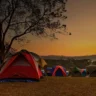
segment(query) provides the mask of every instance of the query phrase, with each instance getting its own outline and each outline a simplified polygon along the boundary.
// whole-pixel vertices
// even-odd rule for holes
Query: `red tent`
[[[42,75],[41,70],[39,68],[37,63],[34,58],[29,52],[25,51],[24,52],[20,52],[17,54],[16,54],[13,56],[12,57],[9,61],[5,64],[4,65],[1,69],[0,74],[0,79],[11,78],[23,78],[34,79],[39,80]]]
[[[59,66],[56,66],[52,74],[52,76],[66,76],[66,71],[63,67],[58,65]]]

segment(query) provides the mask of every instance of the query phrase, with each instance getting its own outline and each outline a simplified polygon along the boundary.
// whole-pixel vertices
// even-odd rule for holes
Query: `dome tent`
[[[52,76],[62,76],[66,77],[67,76],[65,68],[62,66],[58,65],[53,68]]]
[[[40,79],[42,76],[41,70],[39,69],[38,65],[33,56],[31,56],[31,55],[28,51],[24,50],[21,50],[21,51],[13,55],[2,67],[0,73],[0,79],[8,79],[12,78],[13,79],[18,78],[18,79],[22,78],[25,79],[29,79],[40,80]]]
[[[88,72],[90,77],[96,77],[96,65],[91,64],[87,66],[86,69]]]
[[[30,54],[30,55],[34,57],[35,61],[38,63],[41,68],[43,68],[47,65],[46,61],[42,58],[36,53],[27,51],[26,49],[22,49],[22,50],[18,52],[14,52],[16,53],[9,55],[11,56],[6,56],[8,57],[4,60],[4,64],[5,63],[13,56],[17,54],[20,54],[22,52],[26,52]]]
[[[80,70],[81,69],[77,67],[74,67],[70,68],[71,73],[70,71],[72,77],[81,77],[82,76]]]

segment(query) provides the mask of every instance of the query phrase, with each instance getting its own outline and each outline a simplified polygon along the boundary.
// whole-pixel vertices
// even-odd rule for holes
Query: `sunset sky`
[[[13,46],[17,47],[19,50],[23,48],[23,49],[27,49],[27,50],[35,52],[40,55],[59,55],[72,56],[89,55],[96,54],[96,0],[68,0],[66,7],[67,11],[67,14],[68,18],[66,19],[67,31],[72,33],[72,35],[71,36],[65,35],[58,35],[59,40],[56,40],[52,41],[49,39],[42,38],[42,39],[35,37],[29,36],[32,41],[30,41],[32,42],[27,44],[22,47],[21,48],[19,44],[18,47],[15,43],[15,46],[13,43]]]

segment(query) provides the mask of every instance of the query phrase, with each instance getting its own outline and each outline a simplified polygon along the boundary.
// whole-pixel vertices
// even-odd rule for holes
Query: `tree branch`
[[[33,25],[32,25],[27,28],[22,34],[14,36],[11,40],[11,41],[5,53],[6,55],[10,49],[10,48],[12,44],[15,39],[24,35],[28,33],[29,33],[31,32],[27,32],[30,28],[35,26],[37,24]],[[40,21],[36,22],[39,23],[39,22]]]
[[[11,41],[5,53],[6,55],[8,53],[14,40],[19,37],[23,36],[23,35],[27,33],[25,32],[21,34],[13,37],[11,40]]]
[[[35,27],[40,21],[40,19],[41,21],[45,14],[45,5],[44,8],[44,12],[42,16],[41,15],[41,19],[40,17],[37,22],[33,25],[30,25],[22,34],[14,36],[11,40],[11,41],[5,53],[6,55],[10,49],[10,48],[12,44],[15,39],[24,35],[28,33],[31,33],[29,32],[31,31],[27,32],[27,31],[31,29],[29,28]]]
[[[19,22],[10,24],[10,26],[12,26],[22,24],[28,22],[32,22],[30,21],[21,21],[23,22]]]
[[[16,9],[16,5],[15,7],[13,9],[11,14],[9,20],[7,27],[5,30],[5,32],[3,34],[3,43],[5,40],[5,36],[10,26],[11,21],[13,16]],[[15,3],[16,4],[17,0]]]
[[[6,9],[5,12],[5,18],[0,22],[3,23],[10,15],[10,11],[11,10],[7,9],[8,13],[6,16]],[[7,6],[11,6],[11,4],[9,0],[6,1],[10,4]]]
[[[10,17],[7,27],[4,33],[4,38],[9,28],[10,24],[11,21],[15,10],[13,8],[13,10]]]
[[[2,23],[0,23],[0,45],[2,41]],[[1,44],[0,46],[1,48]]]
[[[1,22],[2,24],[10,15],[9,14],[6,16],[5,17]]]

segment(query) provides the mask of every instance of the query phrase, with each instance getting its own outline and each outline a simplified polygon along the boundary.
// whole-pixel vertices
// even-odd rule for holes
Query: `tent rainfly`
[[[90,77],[96,77],[96,65],[92,65],[92,64],[88,66],[87,65],[86,69],[89,74]]]
[[[52,76],[62,76],[66,77],[67,76],[65,68],[62,66],[59,65],[55,66],[54,70],[53,68]]]
[[[0,79],[16,78],[24,78],[33,79],[40,80],[40,79],[42,76],[41,70],[39,68],[37,63],[32,55],[27,51],[21,51],[17,53],[8,60],[2,67],[0,73]]]
[[[71,69],[70,67],[70,72],[72,77],[81,77],[82,76],[79,68],[77,67],[72,67]]]

